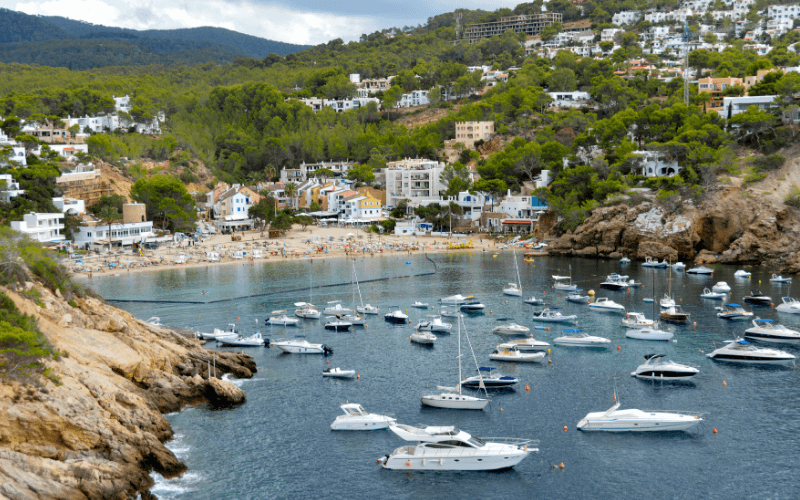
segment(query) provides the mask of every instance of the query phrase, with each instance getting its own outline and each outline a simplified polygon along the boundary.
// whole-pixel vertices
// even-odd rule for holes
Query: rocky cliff
[[[34,317],[42,331],[62,356],[46,363],[61,382],[43,381],[37,385],[24,386],[0,378],[0,498],[23,499],[94,499],[151,497],[148,490],[153,484],[148,472],[155,471],[169,478],[182,473],[186,468],[163,444],[172,438],[172,429],[162,413],[177,411],[185,405],[207,402],[221,407],[243,403],[246,395],[233,384],[208,376],[207,366],[215,353],[217,376],[230,372],[240,378],[250,378],[257,369],[251,357],[241,354],[206,350],[194,339],[139,321],[130,314],[92,298],[65,300],[43,288],[28,282],[24,288],[36,287],[42,295],[39,305],[12,290],[0,287],[1,291],[10,297],[21,311]]]
[[[800,248],[800,211],[783,203],[792,186],[800,185],[800,161],[793,160],[761,182],[747,186],[742,185],[741,179],[732,178],[708,190],[700,201],[682,200],[678,207],[669,209],[653,200],[631,207],[625,204],[595,209],[582,225],[552,242],[549,249],[554,254],[577,256],[619,258],[623,255],[639,259],[649,257],[674,261],[764,265],[781,272],[800,273],[800,260],[797,253]]]

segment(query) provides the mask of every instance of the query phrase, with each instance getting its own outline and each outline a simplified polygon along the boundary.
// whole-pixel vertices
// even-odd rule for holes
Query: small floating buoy
[[[506,299],[505,303],[508,304],[508,302]]]
[[[549,347],[547,350],[548,355],[549,354],[551,354],[551,350]]]
[[[618,344],[617,349],[618,351],[622,349],[621,348]]]
[[[773,302],[772,304],[771,302],[770,307],[774,308],[775,306]]]
[[[365,328],[368,328],[368,324],[365,324]]]
[[[325,363],[330,364],[330,361],[329,360]]]
[[[552,364],[552,359],[549,359],[548,362],[548,364]]]
[[[718,434],[716,433],[718,432],[716,428],[714,428],[713,431],[714,434]]]
[[[490,310],[490,315],[493,314],[493,311]]]
[[[528,384],[526,384],[525,388],[526,392],[529,392],[530,390],[530,388]]]
[[[346,400],[346,404],[349,404],[349,400]]]
[[[501,412],[504,411],[502,407],[500,407],[500,410]]]
[[[360,379],[360,374],[357,374],[357,377],[355,378]]]
[[[698,324],[695,322],[693,322],[693,326],[696,326]]]
[[[409,459],[406,463],[406,465],[410,467],[411,466],[411,462]]]
[[[562,461],[559,465],[559,468],[563,469],[565,467],[563,462]]]
[[[240,321],[240,317],[237,317],[237,321]]]
[[[565,432],[568,431],[568,426],[565,425],[563,428],[563,429]]]
[[[724,385],[722,386],[726,386],[727,385],[726,381],[723,380],[722,384]]]

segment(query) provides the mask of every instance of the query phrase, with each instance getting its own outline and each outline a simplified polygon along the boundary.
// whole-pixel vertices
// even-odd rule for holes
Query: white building
[[[355,162],[349,161],[331,161],[327,162],[323,161],[319,163],[307,164],[303,161],[297,168],[291,169],[282,169],[280,176],[280,181],[284,183],[292,182],[297,183],[305,182],[317,171],[321,169],[329,170],[334,173],[334,177],[345,177]]]
[[[616,34],[625,31],[618,28],[606,28],[601,31],[601,42],[613,42]]]
[[[380,201],[374,198],[362,195],[349,196],[344,201],[344,211],[339,214],[339,218],[346,221],[370,222],[382,219],[382,207]]]
[[[16,231],[20,232],[39,242],[57,242],[64,241],[65,237],[59,231],[65,228],[63,223],[64,217],[64,213],[36,213],[32,212],[23,216],[23,221],[11,221],[11,228]]]
[[[430,104],[429,95],[429,91],[425,90],[416,90],[406,94],[403,94],[400,100],[397,105],[397,107],[404,107],[421,106]]]
[[[134,243],[143,242],[148,238],[155,237],[153,230],[153,221],[137,222],[111,225],[111,240],[113,246],[130,246]],[[74,236],[74,243],[82,248],[87,248],[92,244],[108,244],[109,232],[109,226],[105,225],[100,222],[94,222],[89,224],[79,226],[78,231]]]
[[[676,160],[668,160],[664,158],[656,152],[652,151],[635,151],[631,154],[642,157],[644,165],[642,169],[641,175],[648,177],[670,177],[678,174],[682,169]]]
[[[535,196],[527,195],[512,195],[509,190],[507,195],[496,205],[494,211],[506,213],[509,217],[536,220],[540,214],[545,212],[549,209],[546,203]]]
[[[88,154],[88,144],[48,144],[47,147],[52,151],[58,153],[62,157],[68,159],[74,158],[79,153]],[[40,157],[42,154],[42,146],[39,147],[31,152]]]
[[[767,110],[776,106],[775,101],[776,96],[754,96],[750,97],[747,96],[743,97],[723,97],[723,107],[716,110],[724,118],[728,119],[740,113],[747,111],[750,106],[757,106],[763,110]]]
[[[81,215],[86,213],[85,204],[84,200],[80,200],[69,198],[60,197],[52,199],[53,204],[65,214],[68,214],[76,216]]]
[[[337,112],[343,112],[364,107],[371,102],[376,104],[378,110],[380,110],[380,100],[376,98],[364,97],[358,97],[351,99],[334,100],[315,98],[302,98],[298,100],[308,106],[316,113],[325,107],[329,107],[333,109]]]
[[[445,167],[444,163],[440,163],[432,160],[422,159],[406,159],[399,161],[387,163],[386,176],[387,205],[396,205],[406,199],[411,200],[410,206],[418,206],[421,200],[429,198],[439,198],[441,191],[447,189],[440,180],[440,176]]]
[[[14,180],[11,174],[0,174],[0,203],[9,203],[11,199],[25,193],[23,189],[21,191],[19,183]]]
[[[783,21],[794,20],[800,18],[800,5],[797,4],[793,5],[771,5],[767,7],[766,17],[776,21]]]
[[[112,96],[115,103],[115,107],[116,111],[121,112],[130,113],[132,107],[129,95],[126,95],[122,97]]]
[[[612,18],[612,24],[619,26],[625,24],[634,24],[639,21],[643,17],[639,11],[622,11],[615,14]]]
[[[565,107],[581,107],[591,105],[593,101],[589,92],[577,91],[575,92],[549,92],[547,93],[553,101],[552,105],[558,107],[564,108]]]

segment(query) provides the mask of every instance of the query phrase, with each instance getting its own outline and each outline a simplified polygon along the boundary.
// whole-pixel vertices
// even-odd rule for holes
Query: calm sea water
[[[756,270],[751,281],[733,278],[735,268],[716,266],[714,277],[690,276],[675,271],[642,269],[637,263],[622,267],[615,261],[539,258],[533,263],[520,263],[524,296],[545,294],[547,302],[579,315],[579,329],[613,339],[613,349],[598,351],[552,347],[552,364],[518,364],[490,362],[488,356],[501,338],[490,331],[503,317],[531,327],[531,307],[500,292],[514,277],[512,254],[506,251],[495,258],[487,253],[434,255],[439,271],[433,276],[402,278],[361,285],[362,298],[381,307],[380,317],[370,317],[368,328],[348,333],[326,332],[319,321],[304,321],[299,328],[264,327],[269,311],[292,308],[292,302],[307,300],[310,277],[315,285],[349,282],[352,264],[343,260],[224,266],[94,278],[90,283],[103,297],[120,299],[213,300],[286,290],[300,291],[206,305],[119,304],[143,320],[158,315],[165,324],[197,327],[204,331],[236,322],[247,335],[258,329],[269,339],[305,334],[310,342],[324,342],[336,350],[332,357],[281,355],[277,349],[250,348],[260,370],[252,380],[236,381],[248,394],[247,404],[227,411],[198,406],[168,416],[177,436],[168,446],[190,467],[182,478],[168,481],[158,477],[154,493],[161,498],[187,499],[308,498],[510,498],[535,496],[545,498],[796,498],[800,479],[800,385],[796,368],[760,368],[719,364],[704,357],[720,341],[743,333],[750,323],[727,323],[715,317],[716,302],[698,299],[703,287],[727,280],[737,303],[757,284],[778,303],[789,287],[768,284],[768,271]],[[455,425],[477,436],[538,438],[540,450],[509,471],[490,473],[395,472],[379,469],[375,459],[406,443],[388,431],[332,432],[329,427],[346,401],[363,404],[369,411],[394,415],[402,424]],[[423,408],[418,399],[438,385],[452,385],[457,382],[456,335],[441,334],[433,349],[409,343],[412,326],[391,326],[382,320],[389,305],[405,307],[414,322],[426,312],[408,307],[414,299],[435,304],[438,298],[458,293],[474,294],[488,306],[486,315],[466,318],[466,326],[479,363],[522,379],[516,390],[497,394],[485,411],[454,411]],[[551,274],[567,274],[569,265],[578,284],[652,317],[651,305],[642,302],[644,296],[663,295],[672,276],[672,292],[698,325],[674,326],[674,343],[626,340],[619,316],[589,311],[587,306],[567,303],[562,293],[549,290]],[[574,427],[586,413],[610,408],[615,390],[624,408],[702,412],[707,421],[692,432],[639,434],[580,433]],[[629,376],[647,353],[665,353],[672,360],[701,368],[692,384],[675,385],[644,382]],[[363,280],[431,271],[434,266],[422,256],[395,256],[356,261],[358,276]],[[619,271],[643,282],[643,287],[630,292],[601,291],[598,286],[607,273]],[[319,306],[331,300],[351,301],[351,286],[315,289],[312,301]],[[357,370],[361,380],[329,380],[320,375],[327,365]],[[800,319],[768,308],[756,308],[760,317],[778,319],[789,327],[800,327]],[[562,327],[551,325],[551,331],[535,331],[536,338],[549,341],[561,334]],[[465,344],[464,370],[474,373],[475,365]],[[550,465],[562,462],[566,468],[555,471]]]

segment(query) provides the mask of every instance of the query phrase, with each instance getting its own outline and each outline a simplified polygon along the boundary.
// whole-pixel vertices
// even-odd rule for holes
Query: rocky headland
[[[11,298],[21,312],[32,316],[60,356],[45,363],[58,382],[43,378],[35,384],[25,384],[0,378],[0,498],[23,499],[72,499],[153,498],[148,489],[154,484],[149,474],[153,470],[169,478],[180,474],[187,468],[163,445],[173,437],[172,429],[163,414],[180,410],[184,405],[206,403],[219,407],[243,404],[246,395],[233,384],[208,375],[208,366],[215,356],[217,377],[229,372],[238,378],[251,378],[257,367],[250,356],[231,352],[213,352],[202,347],[198,341],[168,329],[148,324],[95,298],[88,297],[65,300],[58,291],[54,294],[43,286],[29,282],[18,286],[0,287],[0,291]],[[35,288],[41,297],[31,301],[29,292]]]

